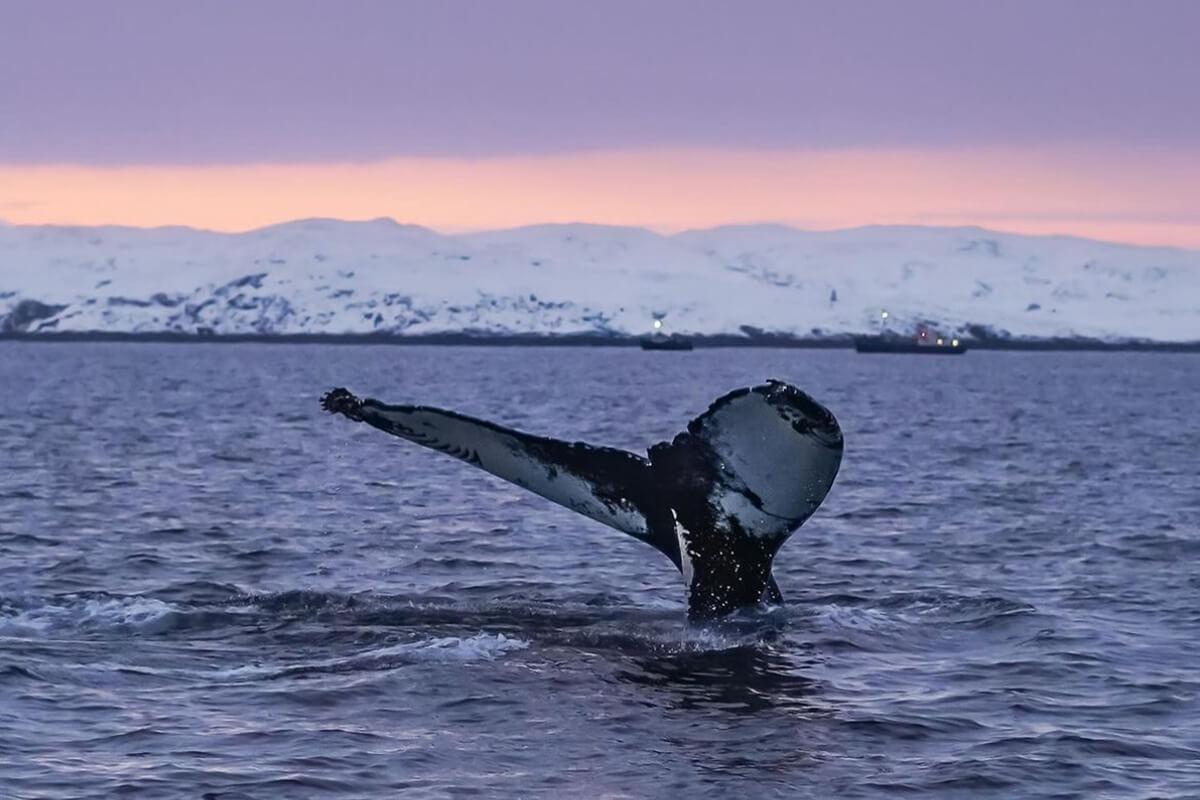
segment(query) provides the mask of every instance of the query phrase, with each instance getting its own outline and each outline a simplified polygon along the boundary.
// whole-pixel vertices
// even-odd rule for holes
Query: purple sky
[[[1109,0],[839,2],[571,2],[446,2],[225,2],[4,0],[0,10],[0,164],[66,162],[93,164],[360,160],[403,155],[507,155],[648,147],[812,148],[954,147],[1082,144],[1187,148],[1200,144],[1200,2]]]

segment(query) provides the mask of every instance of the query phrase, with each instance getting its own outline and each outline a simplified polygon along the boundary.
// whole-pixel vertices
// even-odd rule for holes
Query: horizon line
[[[455,238],[543,229],[578,227],[647,233],[666,239],[673,239],[692,234],[738,229],[780,229],[799,234],[832,235],[872,230],[969,231],[1031,239],[1056,239],[1150,250],[1163,250],[1200,254],[1200,246],[1148,243],[1081,235],[1067,232],[1030,232],[999,228],[977,223],[948,224],[944,225],[901,222],[876,222],[834,227],[804,227],[784,222],[767,221],[726,223],[707,226],[680,228],[646,225],[618,224],[580,220],[539,222],[510,226],[458,229],[425,225],[400,221],[390,216],[382,215],[369,218],[347,218],[327,216],[299,217],[246,228],[226,229],[178,223],[142,226],[118,223],[84,224],[65,222],[12,222],[0,216],[0,228],[18,229],[111,230],[146,232],[177,231],[228,237],[246,236],[274,229],[313,223],[330,223],[349,226],[387,223],[397,228],[420,230],[444,238]]]

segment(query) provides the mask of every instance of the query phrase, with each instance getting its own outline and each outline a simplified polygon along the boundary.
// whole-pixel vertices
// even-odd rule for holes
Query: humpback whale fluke
[[[835,480],[844,445],[838,422],[826,408],[792,385],[772,380],[762,385],[737,390],[722,396],[672,440],[651,446],[646,457],[616,449],[535,436],[447,410],[421,406],[386,404],[373,399],[360,399],[342,387],[321,397],[322,408],[460,459],[584,515],[636,537],[664,553],[684,575],[690,620],[712,619],[764,601],[782,601],[771,574],[772,561],[781,544],[817,509]]]

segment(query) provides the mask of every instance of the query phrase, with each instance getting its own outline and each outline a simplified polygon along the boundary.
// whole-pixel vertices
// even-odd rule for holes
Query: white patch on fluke
[[[674,509],[672,507],[671,512],[674,523],[674,529],[679,547],[681,570],[686,588],[690,592],[691,586],[694,576],[694,569],[686,539],[687,532],[680,522]]]
[[[369,412],[410,432],[412,436],[396,433],[423,445],[465,460],[495,475],[597,521],[642,538],[648,534],[647,520],[631,505],[623,506],[603,502],[597,495],[595,487],[581,476],[572,473],[564,466],[540,461],[513,432],[475,420],[425,407],[382,406],[368,402],[363,405]]]

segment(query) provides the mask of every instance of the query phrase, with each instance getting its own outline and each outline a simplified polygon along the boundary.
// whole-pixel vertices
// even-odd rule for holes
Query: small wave
[[[909,508],[920,508],[922,504],[918,503],[907,504],[876,506],[866,506],[841,512],[832,516],[838,519],[851,520],[881,520],[902,517]]]
[[[252,463],[254,458],[242,454],[218,452],[219,453],[214,453],[212,457],[217,460],[235,463]]]
[[[0,636],[42,636],[59,632],[89,630],[120,630],[136,633],[154,633],[173,627],[174,619],[181,613],[178,607],[154,598],[135,596],[128,597],[65,595],[43,602],[28,604],[0,602]]]
[[[507,561],[491,561],[455,556],[450,557],[424,557],[411,562],[407,567],[417,570],[440,569],[454,570],[487,569],[514,565],[515,562]]]
[[[898,642],[916,645],[932,636],[940,639],[999,626],[1003,630],[1007,620],[1026,617],[1037,612],[1032,606],[1000,597],[969,597],[944,593],[903,593],[869,603],[842,604],[838,602],[820,605],[812,609],[812,623],[832,638],[821,643],[827,647],[845,647],[870,650],[880,647],[896,647]]]
[[[931,715],[921,717],[883,716],[875,718],[849,719],[843,720],[841,724],[863,736],[876,736],[887,739],[902,739],[909,740],[930,738],[941,735],[956,734],[987,729],[984,724],[972,718],[963,716],[953,717],[940,717]]]
[[[978,744],[975,749],[997,751],[1022,751],[1032,748],[1047,749],[1059,752],[1065,749],[1072,751],[1082,757],[1112,756],[1120,758],[1154,760],[1180,760],[1194,763],[1200,756],[1200,750],[1181,744],[1163,741],[1157,736],[1124,737],[1114,733],[1109,735],[1083,734],[1057,730],[1034,736],[1014,736]]]
[[[0,531],[0,544],[5,545],[11,545],[16,547],[47,546],[52,547],[59,544],[59,540],[47,537],[43,537],[28,533],[16,533]]]
[[[255,664],[219,670],[215,673],[219,678],[233,680],[275,679],[315,674],[376,671],[384,671],[419,662],[452,662],[469,663],[494,660],[506,654],[528,648],[530,642],[501,633],[491,634],[482,633],[467,637],[441,637],[394,644],[367,650],[350,656],[290,664]]]
[[[1200,541],[1185,534],[1177,534],[1168,526],[1166,530],[1160,529],[1155,531],[1126,534],[1116,538],[1124,555],[1141,560],[1190,560],[1200,553]]]
[[[894,611],[907,621],[914,622],[936,621],[954,623],[986,623],[1002,617],[1032,613],[1036,610],[1031,605],[995,596],[967,596],[945,593],[902,593],[887,598],[880,603],[881,608]]]
[[[11,679],[16,679],[33,681],[38,682],[45,682],[46,678],[33,670],[25,666],[17,664],[7,664],[0,667],[0,683],[4,683]]]
[[[874,608],[859,608],[836,605],[829,605],[816,609],[815,621],[820,628],[844,629],[871,632],[881,632],[894,629],[901,624],[898,619]]]
[[[342,594],[302,589],[263,594],[249,593],[238,598],[239,602],[250,603],[267,613],[278,614],[306,614],[316,611],[353,609],[370,600],[386,600],[383,596],[376,597],[370,595]]]
[[[217,605],[231,602],[246,596],[246,592],[236,585],[204,580],[188,580],[168,583],[148,593],[151,596],[169,602],[177,600],[193,605],[205,603]]]

